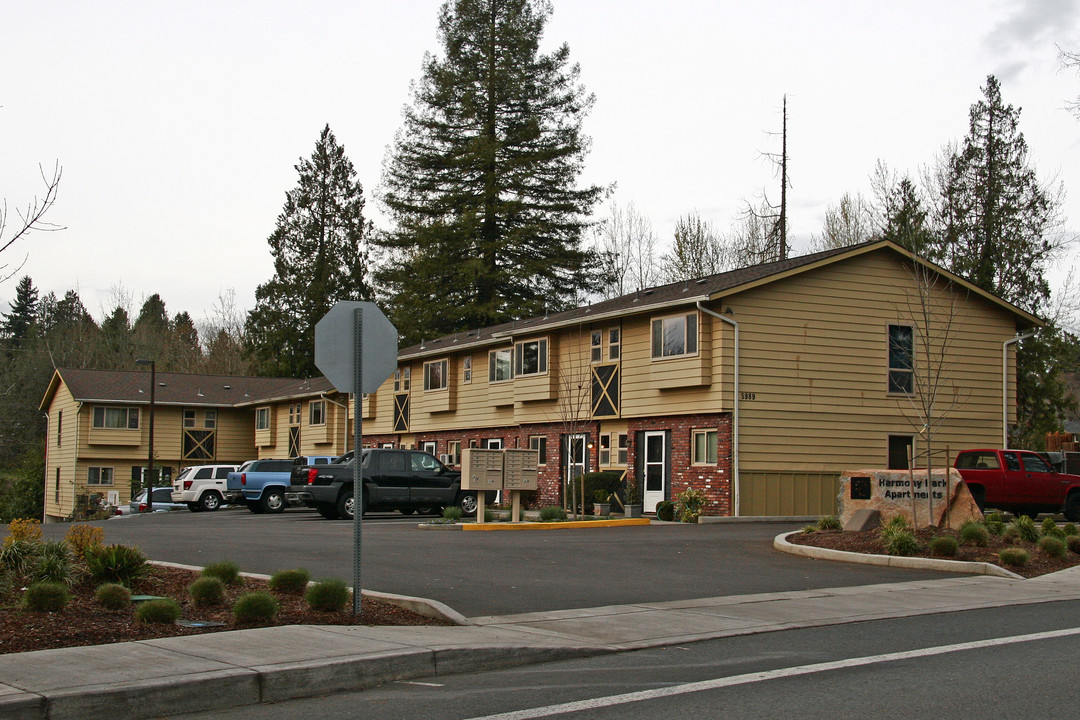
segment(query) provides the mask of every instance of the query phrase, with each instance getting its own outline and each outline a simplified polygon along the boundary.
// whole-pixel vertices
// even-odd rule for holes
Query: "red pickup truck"
[[[975,449],[958,453],[954,466],[960,473],[979,508],[989,507],[1034,517],[1041,512],[1052,513],[1064,512],[1066,519],[1072,522],[1080,521],[1080,476],[1056,472],[1044,456],[1036,452],[1019,450]]]

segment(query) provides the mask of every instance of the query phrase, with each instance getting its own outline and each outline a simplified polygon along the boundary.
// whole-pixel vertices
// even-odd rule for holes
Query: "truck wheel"
[[[215,511],[222,505],[222,497],[216,492],[210,491],[205,493],[204,493],[199,502],[200,509],[207,511]]]
[[[354,520],[355,503],[353,499],[353,493],[350,491],[342,494],[337,503],[336,509],[338,517],[349,520]]]
[[[1041,511],[1035,507],[1024,507],[1019,510],[1019,515],[1027,516],[1033,520],[1036,520]]]
[[[186,504],[188,508],[192,512],[199,512],[201,509],[199,503],[191,502]]]
[[[1080,492],[1074,492],[1067,497],[1065,505],[1064,514],[1067,521],[1072,522],[1080,522]]]
[[[253,513],[258,514],[262,514],[264,511],[260,501],[250,500],[246,500],[245,503],[248,509]]]
[[[333,503],[318,503],[315,508],[323,518],[333,520],[339,517],[337,509]]]
[[[475,492],[463,492],[458,495],[456,503],[463,513],[468,516],[475,515],[478,507],[477,497]]]
[[[270,490],[265,493],[260,501],[263,512],[270,513],[279,513],[283,512],[286,506],[286,502],[283,493],[279,490]]]

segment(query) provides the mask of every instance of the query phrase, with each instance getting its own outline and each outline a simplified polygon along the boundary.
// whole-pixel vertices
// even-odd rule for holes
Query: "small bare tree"
[[[573,442],[575,437],[585,433],[591,428],[592,369],[590,358],[590,347],[586,329],[579,325],[576,330],[563,337],[568,346],[557,352],[558,362],[554,364],[557,377],[558,398],[554,411],[562,435],[566,440],[565,450],[561,454],[560,461],[566,464],[565,476],[562,480],[563,488],[563,508],[568,510],[569,492],[573,478]],[[585,513],[584,478],[580,482],[579,500],[581,515]],[[582,452],[588,453],[587,442]]]
[[[658,240],[650,220],[638,211],[632,202],[624,208],[612,201],[609,216],[599,222],[594,230],[594,246],[600,258],[602,274],[606,282],[599,292],[604,299],[618,297],[637,290],[657,285],[663,280],[657,253]]]
[[[55,231],[64,229],[63,227],[43,220],[45,216],[55,203],[62,172],[60,165],[56,162],[51,178],[47,176],[43,167],[38,166],[45,189],[42,196],[35,195],[26,205],[24,209],[17,210],[19,223],[14,226],[14,232],[5,239],[4,235],[8,227],[9,214],[6,200],[0,201],[0,253],[7,251],[20,239],[35,231]],[[0,282],[6,281],[19,272],[25,263],[27,255],[13,267],[12,263],[0,263]]]

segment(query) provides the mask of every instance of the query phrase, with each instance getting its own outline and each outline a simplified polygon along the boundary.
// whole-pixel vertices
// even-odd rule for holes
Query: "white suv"
[[[227,475],[238,468],[234,465],[202,465],[185,468],[176,478],[173,483],[171,497],[173,501],[185,503],[191,512],[216,510],[222,505],[226,490]]]

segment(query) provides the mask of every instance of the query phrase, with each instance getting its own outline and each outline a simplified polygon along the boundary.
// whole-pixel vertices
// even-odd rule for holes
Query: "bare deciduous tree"
[[[869,240],[875,235],[876,230],[870,205],[860,194],[844,193],[838,205],[830,205],[826,211],[822,234],[811,238],[810,247],[813,252],[856,245]]]
[[[45,221],[45,216],[55,203],[62,172],[60,165],[55,163],[51,179],[46,173],[43,167],[38,166],[45,189],[42,195],[36,195],[26,205],[24,209],[16,210],[19,222],[5,240],[4,235],[8,227],[9,216],[6,199],[0,202],[0,254],[8,250],[20,239],[35,231],[55,231],[64,229],[62,226]],[[9,263],[0,264],[0,282],[6,281],[18,273],[25,263],[26,256],[14,267]]]
[[[731,268],[731,258],[730,247],[724,243],[719,233],[711,223],[704,221],[696,212],[679,218],[676,223],[671,251],[663,256],[663,264],[667,281],[674,282],[698,278],[722,272]]]
[[[594,245],[601,262],[602,270],[605,281],[600,290],[603,300],[618,297],[639,289],[655,286],[663,280],[657,256],[657,238],[650,220],[638,211],[631,202],[624,209],[612,201],[609,215],[597,225],[594,231]]]
[[[591,429],[592,366],[590,360],[590,347],[585,328],[578,326],[576,332],[564,336],[565,346],[556,353],[558,360],[556,364],[558,397],[554,412],[561,431],[560,463],[564,468],[565,473],[562,479],[563,491],[563,507],[577,512],[578,508],[568,508],[571,484],[573,480],[574,454],[574,440],[577,436],[588,433]],[[584,482],[582,478],[577,494],[582,516],[585,509]],[[581,452],[589,452],[586,443]]]

